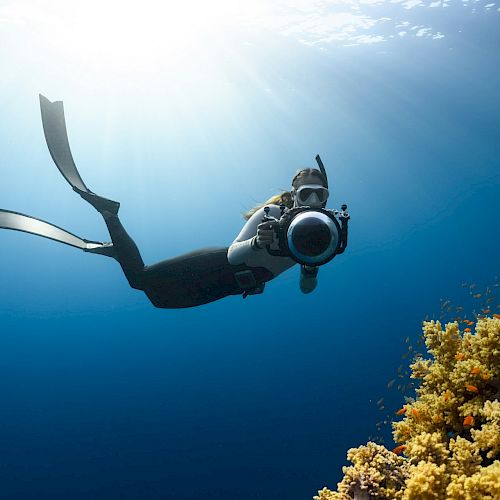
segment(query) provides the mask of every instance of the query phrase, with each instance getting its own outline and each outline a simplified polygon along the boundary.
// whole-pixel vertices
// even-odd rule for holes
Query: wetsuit
[[[241,294],[245,296],[262,291],[265,282],[273,278],[273,273],[261,266],[249,267],[243,263],[233,265],[228,262],[227,247],[206,248],[194,251],[151,265],[146,266],[135,243],[123,227],[117,215],[104,211],[103,216],[109,231],[113,244],[108,254],[119,262],[127,279],[132,287],[144,291],[154,305],[161,308],[182,308],[196,306],[217,300],[227,296]],[[93,253],[101,253],[94,250],[86,250]]]

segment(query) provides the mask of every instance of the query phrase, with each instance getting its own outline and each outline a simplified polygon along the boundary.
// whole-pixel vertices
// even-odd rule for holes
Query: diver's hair
[[[284,191],[279,194],[273,196],[264,202],[254,207],[243,214],[244,219],[247,220],[251,218],[253,214],[262,208],[269,205],[283,205],[288,208],[292,208],[293,203],[290,191]]]
[[[311,168],[307,168],[297,171],[292,181],[292,186],[295,188],[301,184],[301,180],[303,177],[312,176],[317,177],[321,184],[325,187],[327,187],[327,181],[325,177],[321,171],[317,169]]]
[[[269,205],[283,205],[288,208],[293,208],[293,202],[290,191],[284,191],[279,194],[275,195],[267,200],[263,203],[257,205],[243,214],[244,219],[248,220],[255,213],[262,208]],[[306,168],[297,171],[292,181],[292,186],[295,188],[301,184],[301,178],[309,176],[313,176],[317,177],[320,183],[326,188],[327,182],[325,177],[320,170],[312,168]]]

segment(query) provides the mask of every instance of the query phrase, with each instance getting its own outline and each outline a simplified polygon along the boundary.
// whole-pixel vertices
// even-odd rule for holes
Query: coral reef
[[[423,335],[430,358],[417,357],[410,366],[412,378],[419,380],[415,399],[408,399],[404,407],[396,413],[404,418],[393,423],[393,436],[398,446],[392,451],[372,442],[348,451],[348,459],[354,465],[343,468],[344,477],[335,492],[324,487],[313,500],[359,500],[382,499],[423,500],[431,499],[500,500],[500,317],[496,315],[478,319],[473,332],[470,327],[461,331],[457,322],[447,323],[444,329],[439,321],[423,322]]]

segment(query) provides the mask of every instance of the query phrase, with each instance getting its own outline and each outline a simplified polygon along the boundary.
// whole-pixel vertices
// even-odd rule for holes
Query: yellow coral
[[[326,489],[320,491],[317,500],[384,499],[425,500],[430,499],[463,500],[500,499],[500,318],[479,318],[473,332],[465,331],[461,332],[457,323],[449,323],[443,328],[439,322],[424,322],[423,328],[425,343],[431,356],[428,360],[420,357],[411,364],[412,378],[420,380],[415,401],[407,401],[403,420],[393,423],[393,435],[396,442],[405,444],[405,458],[398,457],[382,446],[371,443],[349,451],[348,456],[354,466],[343,468],[344,478],[338,485],[338,493]]]
[[[478,448],[470,441],[457,435],[457,439],[450,439],[449,447],[451,455],[448,465],[448,470],[453,478],[461,475],[470,476],[478,472],[482,460]]]
[[[482,426],[480,430],[471,430],[471,434],[474,441],[479,449],[487,452],[486,457],[490,459],[500,455],[500,402],[496,400],[494,401],[486,401],[481,413],[487,421]]]
[[[321,490],[318,491],[318,495],[313,497],[313,500],[352,500],[351,496],[346,495],[335,492],[333,492],[326,487]]]
[[[356,498],[362,499],[376,497],[380,499],[394,500],[402,498],[402,489],[408,475],[406,471],[407,465],[405,459],[389,451],[385,447],[369,441],[366,446],[350,449],[347,454],[348,460],[354,464],[343,468],[344,477],[338,485],[338,496],[327,497],[333,492],[323,490],[323,497],[318,497],[322,500],[340,500]]]
[[[462,499],[467,500],[496,500],[500,499],[500,461],[496,461],[487,467],[480,468],[478,472],[471,476],[463,475],[449,484],[446,491],[446,500]]]
[[[448,457],[449,452],[445,443],[445,437],[439,432],[432,433],[422,432],[410,441],[407,444],[405,451],[407,455],[412,457],[415,461],[428,461],[439,465],[444,463]]]
[[[403,500],[431,500],[435,499],[439,500],[444,498],[447,484],[446,467],[444,464],[439,466],[432,462],[420,461],[417,465],[412,467],[410,471],[410,477],[406,483],[406,488],[404,492]]]

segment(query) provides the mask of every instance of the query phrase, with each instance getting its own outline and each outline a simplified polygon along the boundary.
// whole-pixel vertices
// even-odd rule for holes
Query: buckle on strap
[[[243,298],[245,298],[249,295],[253,295],[263,293],[265,285],[265,283],[258,283],[254,274],[251,270],[245,270],[234,273],[235,280],[237,284],[243,292]]]

